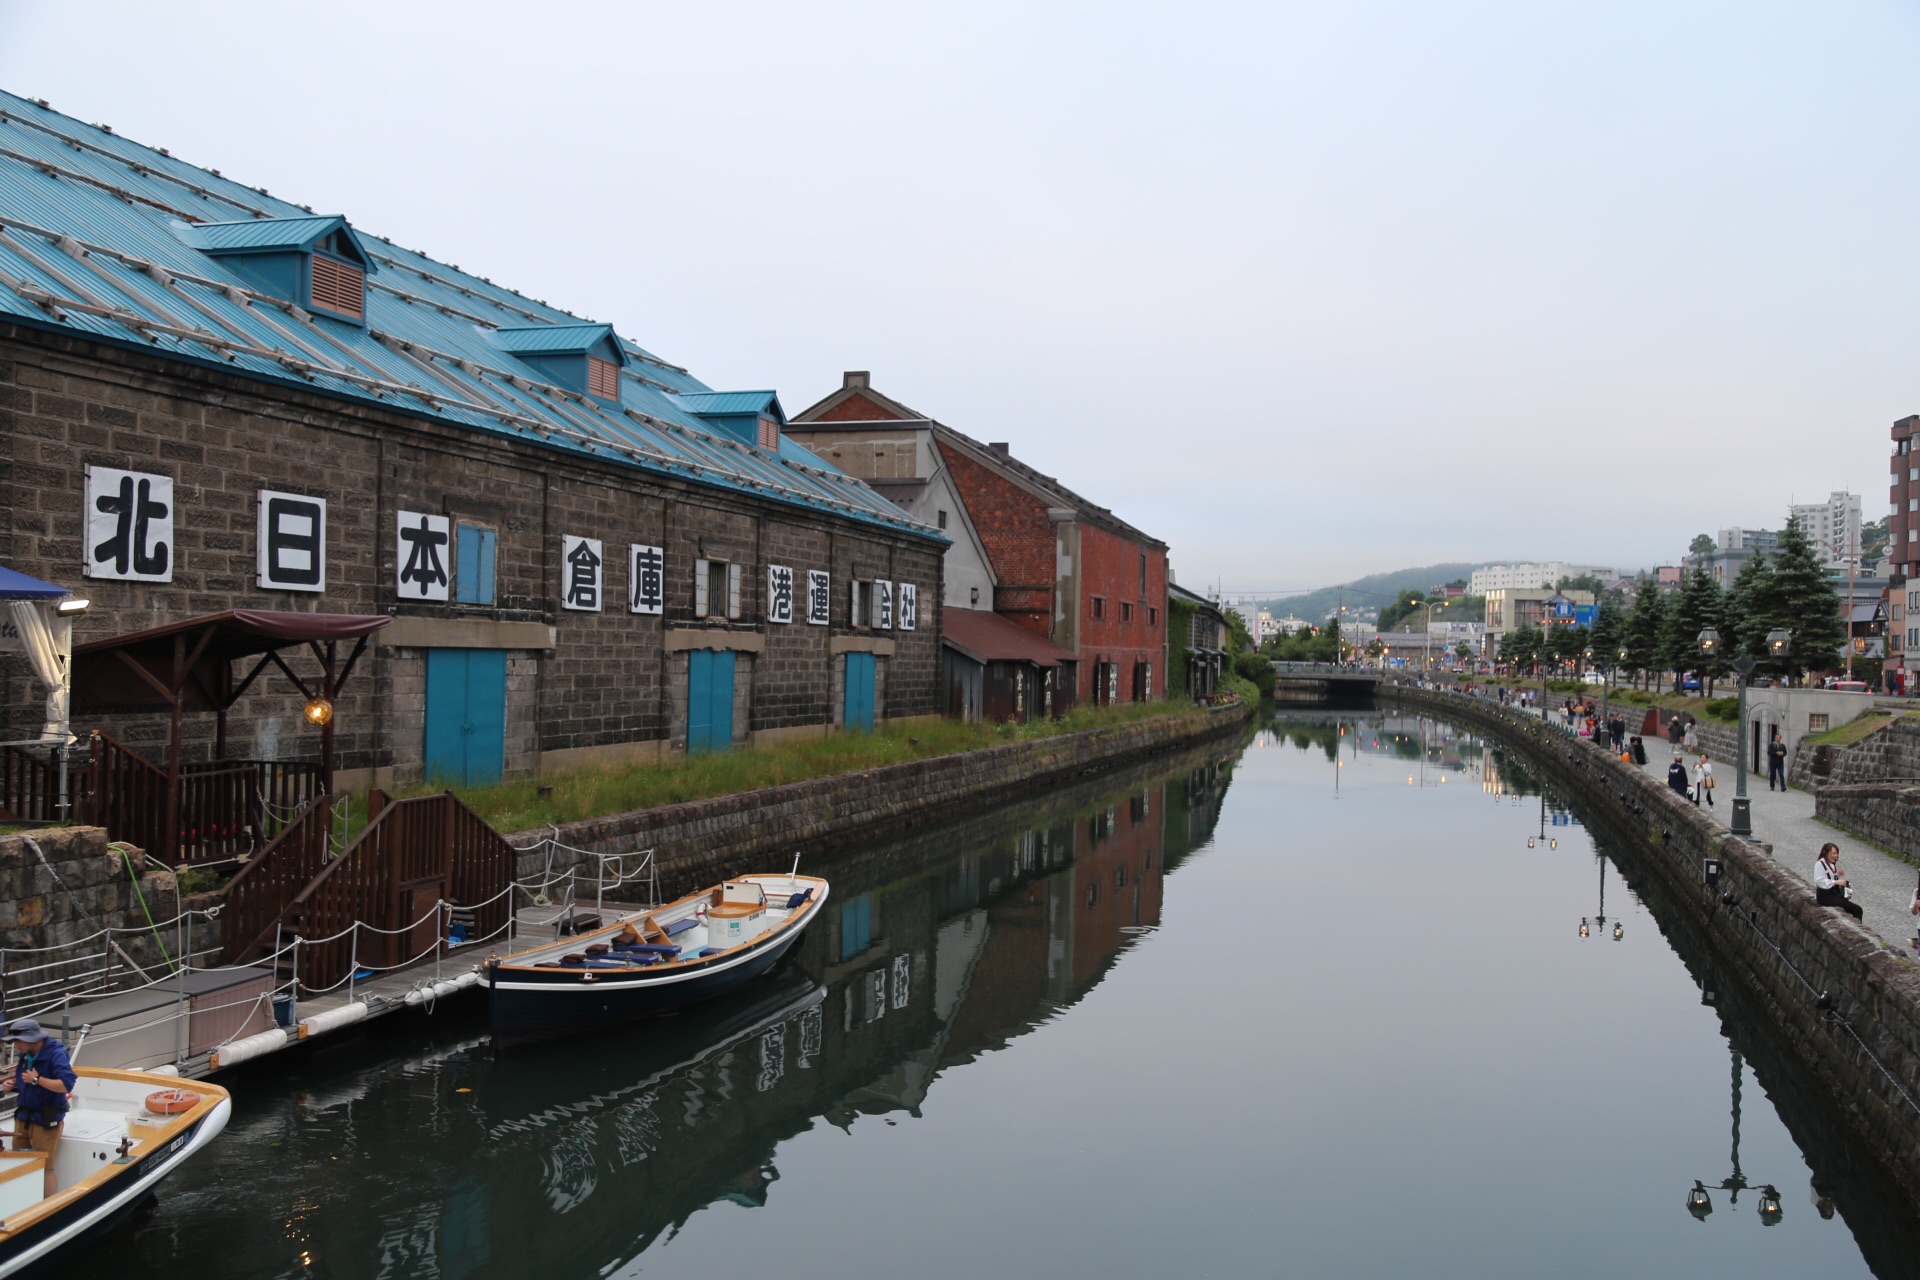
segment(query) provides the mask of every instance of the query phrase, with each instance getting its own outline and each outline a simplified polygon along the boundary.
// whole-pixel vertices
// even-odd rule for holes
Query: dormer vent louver
[[[364,319],[365,275],[360,269],[337,260],[316,254],[312,257],[311,298],[313,306],[357,319]]]

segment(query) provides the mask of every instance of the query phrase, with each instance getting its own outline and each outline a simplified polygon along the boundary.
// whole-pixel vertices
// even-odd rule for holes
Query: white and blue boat
[[[778,873],[737,877],[655,909],[629,914],[594,930],[488,960],[482,972],[488,990],[494,1044],[501,1046],[572,1033],[631,1018],[665,1013],[724,994],[767,972],[791,949],[828,898],[828,882],[818,877]]]

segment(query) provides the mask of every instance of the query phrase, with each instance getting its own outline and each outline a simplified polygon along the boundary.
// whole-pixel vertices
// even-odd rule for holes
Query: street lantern
[[[1702,630],[1698,635],[1697,642],[1700,650],[1703,654],[1710,655],[1719,649],[1721,642],[1721,637],[1716,629],[1710,627]]]
[[[1776,629],[1769,632],[1767,642],[1769,656],[1775,658],[1784,658],[1791,649],[1791,637],[1789,632],[1783,629]]]
[[[1701,1181],[1696,1180],[1693,1189],[1688,1193],[1686,1201],[1688,1211],[1698,1220],[1703,1221],[1712,1211],[1711,1198]]]

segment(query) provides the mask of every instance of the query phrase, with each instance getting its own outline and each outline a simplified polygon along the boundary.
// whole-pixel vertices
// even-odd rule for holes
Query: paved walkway
[[[1865,925],[1905,954],[1915,954],[1910,942],[1918,919],[1909,913],[1920,869],[1815,819],[1814,795],[1797,789],[1768,792],[1763,773],[1747,778],[1755,839],[1772,845],[1776,861],[1808,883],[1810,897],[1814,865],[1821,845],[1830,841],[1840,846],[1840,868],[1849,878],[1856,901],[1862,906]],[[1714,816],[1723,828],[1731,822],[1731,802],[1736,786],[1734,762],[1715,760]],[[1647,738],[1648,773],[1663,782],[1674,751],[1665,739]],[[1560,722],[1556,707],[1548,719],[1557,726]]]
[[[1830,841],[1840,846],[1840,868],[1848,877],[1856,900],[1863,908],[1865,925],[1908,955],[1916,920],[1909,912],[1920,869],[1816,819],[1814,795],[1801,790],[1768,791],[1764,773],[1747,777],[1754,838],[1772,846],[1777,863],[1807,881],[1811,895],[1813,866],[1822,844]],[[1736,787],[1734,762],[1715,760],[1714,816],[1723,827],[1731,823],[1731,803]],[[1648,771],[1662,779],[1673,752],[1666,741],[1648,741]]]

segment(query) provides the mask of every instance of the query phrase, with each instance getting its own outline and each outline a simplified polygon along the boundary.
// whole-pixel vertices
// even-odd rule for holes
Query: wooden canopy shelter
[[[99,733],[94,734],[88,803],[94,822],[168,860],[205,861],[245,850],[235,841],[265,842],[261,800],[272,790],[286,805],[333,793],[334,755],[333,706],[373,634],[393,621],[389,616],[233,610],[75,646],[73,657],[73,713],[169,713],[170,727],[166,767],[163,771]],[[227,712],[270,667],[275,668],[307,699],[307,718],[321,729],[320,763],[298,767],[276,761],[227,760]],[[180,756],[183,714],[211,710],[217,717],[215,760],[209,766],[185,767]],[[319,679],[304,678],[286,661],[285,652],[305,647],[320,664]],[[235,664],[252,663],[237,677]]]

